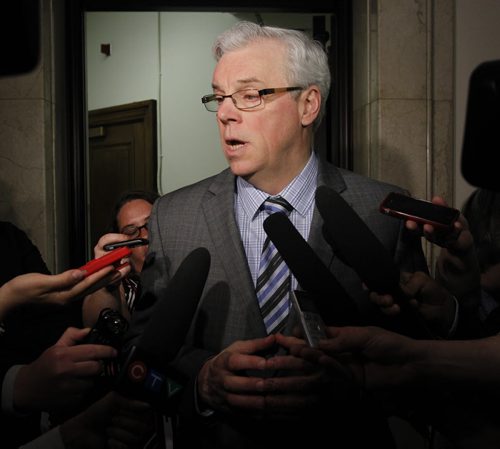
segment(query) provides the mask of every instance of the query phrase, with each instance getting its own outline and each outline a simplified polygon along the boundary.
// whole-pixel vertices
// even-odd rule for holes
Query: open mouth
[[[226,144],[233,150],[237,150],[241,148],[245,145],[245,142],[235,139],[228,139],[230,140],[226,140]]]

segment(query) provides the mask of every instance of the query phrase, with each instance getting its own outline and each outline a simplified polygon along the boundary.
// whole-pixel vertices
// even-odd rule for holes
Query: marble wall
[[[449,203],[453,204],[453,139],[454,125],[453,110],[454,0],[354,0],[354,78],[353,82],[355,171],[408,189],[413,196],[430,200],[435,195],[443,196]],[[430,244],[425,247],[431,269],[434,264],[435,250]]]
[[[29,237],[37,246],[50,269],[55,271],[55,231],[54,206],[55,202],[54,189],[54,136],[52,84],[53,80],[51,51],[52,47],[52,15],[49,2],[42,2],[41,53],[39,62],[32,72],[19,75],[0,78],[0,220],[11,222],[26,232]]]

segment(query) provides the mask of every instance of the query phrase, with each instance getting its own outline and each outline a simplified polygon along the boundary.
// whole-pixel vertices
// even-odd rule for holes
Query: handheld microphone
[[[210,265],[210,255],[207,249],[201,247],[194,250],[184,259],[167,286],[163,297],[158,300],[154,306],[148,323],[138,341],[125,355],[125,361],[120,367],[115,389],[124,395],[145,401],[165,412],[170,408],[169,399],[181,389],[181,384],[167,376],[167,365],[175,358],[183,344],[199,302],[207,277]]]
[[[316,191],[315,197],[318,210],[324,221],[323,234],[337,256],[357,273],[369,289],[380,294],[391,294],[401,309],[402,331],[416,337],[433,337],[419,311],[411,307],[408,299],[400,287],[400,271],[389,252],[366,224],[339,193],[326,186],[319,186]]]
[[[263,225],[265,231],[278,250],[287,265],[297,280],[301,288],[313,296],[315,305],[324,322],[328,326],[354,325],[359,323],[360,317],[355,303],[294,226],[285,214],[275,213],[266,218]]]

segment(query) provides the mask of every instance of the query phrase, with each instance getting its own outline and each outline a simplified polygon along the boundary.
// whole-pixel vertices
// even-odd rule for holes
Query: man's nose
[[[218,119],[224,122],[231,120],[237,120],[241,111],[236,107],[232,98],[230,97],[225,97],[221,103],[219,103],[217,114]]]

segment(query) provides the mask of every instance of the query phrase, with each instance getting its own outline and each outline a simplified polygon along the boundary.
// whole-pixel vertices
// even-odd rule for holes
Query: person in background
[[[0,244],[4,255],[9,255],[9,257],[2,257],[0,263],[0,286],[16,276],[22,274],[36,272],[36,273],[51,274],[38,249],[29,238],[25,232],[11,222],[4,221],[0,221]]]
[[[212,93],[203,97],[202,102],[208,111],[215,114],[222,148],[230,168],[214,176],[163,196],[155,202],[149,224],[150,244],[148,258],[142,273],[143,297],[152,300],[134,311],[127,344],[138,338],[176,270],[190,252],[199,247],[206,247],[211,255],[211,264],[203,295],[184,346],[170,367],[185,378],[174,441],[179,447],[230,448],[320,447],[325,444],[335,447],[366,447],[377,444],[387,449],[395,446],[382,406],[366,398],[360,398],[358,388],[343,377],[329,376],[321,365],[287,354],[293,337],[279,337],[287,328],[290,291],[299,285],[284,263],[277,295],[265,295],[268,276],[265,259],[260,267],[261,253],[266,239],[262,225],[268,214],[266,209],[283,211],[328,267],[343,284],[364,318],[378,320],[378,310],[370,302],[358,276],[335,256],[322,235],[322,220],[314,205],[316,186],[325,185],[336,190],[347,200],[388,249],[400,267],[410,272],[428,268],[418,239],[412,237],[401,223],[378,213],[378,206],[388,192],[404,190],[335,167],[319,159],[314,150],[314,132],[323,116],[330,83],[327,56],[322,47],[303,32],[240,21],[216,39],[213,52],[217,61],[212,80]],[[275,298],[279,301],[277,306],[270,306]]]
[[[132,248],[132,254],[129,259],[130,267],[130,272],[123,271],[123,278],[93,293],[85,298],[83,305],[83,321],[85,325],[92,326],[96,321],[102,308],[110,308],[119,312],[129,321],[137,299],[140,295],[140,276],[148,248],[148,244]],[[138,238],[148,239],[148,222],[152,207],[159,195],[154,192],[139,190],[130,190],[121,194],[114,206],[111,217],[110,233],[104,234],[99,240],[94,248],[95,259],[105,254],[104,246],[111,243]]]

